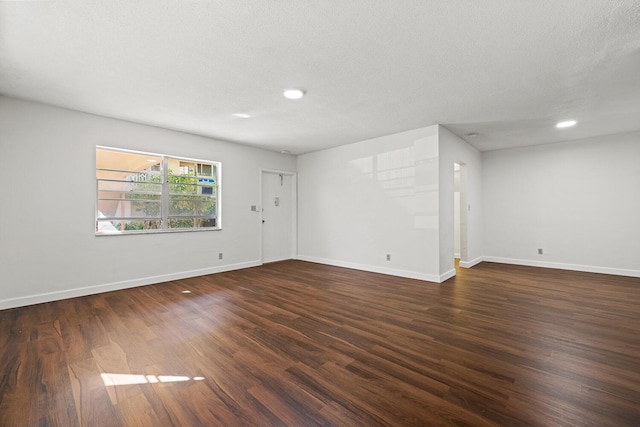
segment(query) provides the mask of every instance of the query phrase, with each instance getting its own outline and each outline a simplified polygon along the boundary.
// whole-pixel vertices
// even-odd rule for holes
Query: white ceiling
[[[555,142],[640,129],[640,0],[431,0],[288,0],[204,0],[196,1],[36,1],[0,2],[0,94],[66,107],[72,109],[298,154],[440,123],[482,150]],[[288,87],[304,88],[308,95],[296,102],[282,98],[282,91]],[[577,127],[563,130],[554,129],[555,122],[565,119],[579,120]],[[236,118],[232,113],[249,113],[253,118]]]

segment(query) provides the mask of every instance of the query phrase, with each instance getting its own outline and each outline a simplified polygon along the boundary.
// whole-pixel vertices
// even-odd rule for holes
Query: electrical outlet
[[[542,248],[538,248],[538,254],[541,255],[543,254],[543,250]]]
[[[257,210],[257,206],[255,205],[251,205],[251,210],[252,212],[256,212]]]
[[[219,260],[222,260],[223,258],[223,254],[221,251],[218,256]]]
[[[391,260],[391,254],[386,254],[386,260],[389,261]]]

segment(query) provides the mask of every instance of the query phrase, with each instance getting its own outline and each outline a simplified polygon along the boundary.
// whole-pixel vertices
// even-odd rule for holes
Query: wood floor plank
[[[102,374],[93,359],[82,360],[68,364],[68,369],[72,391],[74,398],[73,402],[68,402],[69,405],[74,404],[79,415],[79,421],[81,426],[93,426],[97,425],[108,426],[117,426],[121,425],[118,421],[117,414],[117,410],[111,403],[107,389],[100,374]],[[24,391],[29,394],[29,389]]]
[[[286,261],[245,269],[20,308],[0,311],[0,426],[432,426],[640,426],[640,279],[635,278],[487,263],[457,271],[457,276],[442,284],[437,284],[299,261]]]

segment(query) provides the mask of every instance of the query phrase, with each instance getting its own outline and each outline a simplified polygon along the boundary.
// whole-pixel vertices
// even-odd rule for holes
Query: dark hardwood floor
[[[0,311],[0,426],[371,426],[463,426],[640,426],[640,279],[536,268],[483,263],[440,285],[436,284],[297,261],[287,261],[254,268],[32,306]]]

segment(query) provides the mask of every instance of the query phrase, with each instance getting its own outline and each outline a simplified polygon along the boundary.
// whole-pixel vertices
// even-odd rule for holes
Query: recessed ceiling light
[[[304,90],[298,89],[286,89],[283,94],[286,98],[291,99],[298,99],[302,98],[305,94]]]
[[[289,155],[292,153],[288,150],[281,150],[280,153],[284,155]]]
[[[570,127],[576,125],[577,122],[574,120],[568,120],[570,121],[565,121],[557,123],[556,126],[558,128],[565,128]]]
[[[234,113],[233,116],[241,118],[250,118],[251,116],[251,115],[244,113]]]
[[[478,137],[478,133],[474,132],[470,132],[472,133],[468,133],[467,136],[469,138],[474,138]]]

